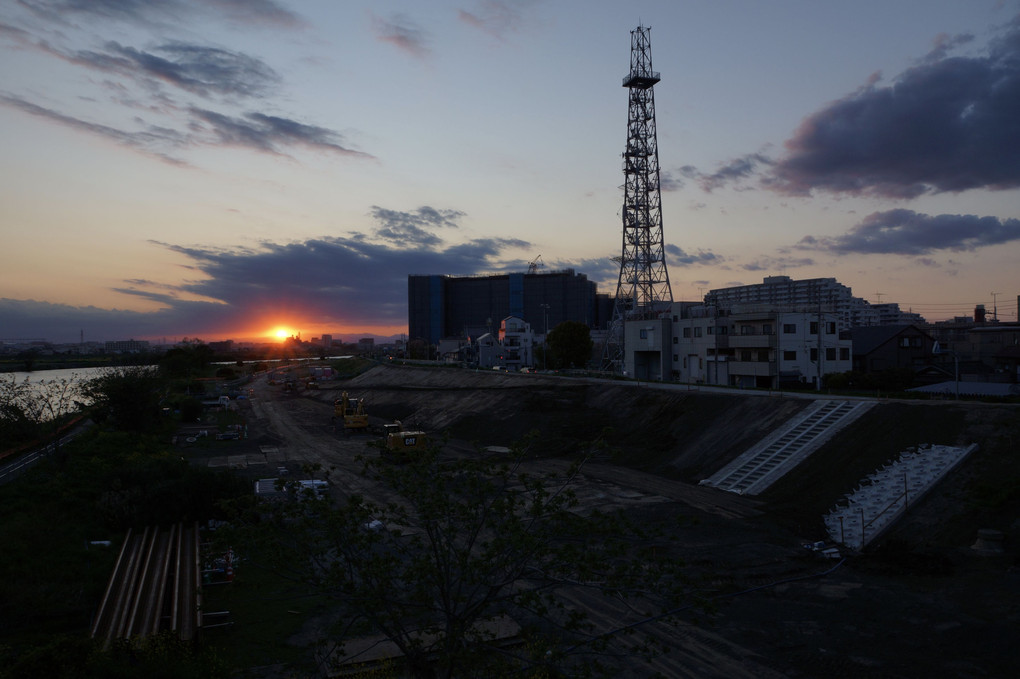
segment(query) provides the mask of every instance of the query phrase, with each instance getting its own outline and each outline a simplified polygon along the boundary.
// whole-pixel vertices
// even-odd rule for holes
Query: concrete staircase
[[[862,481],[854,491],[846,495],[824,518],[828,534],[833,541],[855,550],[860,550],[908,511],[911,503],[916,502],[972,452],[977,449],[976,443],[965,447],[925,444],[903,452],[896,461],[881,468]]]
[[[837,432],[861,416],[873,403],[863,401],[819,400],[784,426],[764,439],[711,477],[702,481],[700,485],[708,485],[739,494],[754,495],[760,493],[806,458]]]

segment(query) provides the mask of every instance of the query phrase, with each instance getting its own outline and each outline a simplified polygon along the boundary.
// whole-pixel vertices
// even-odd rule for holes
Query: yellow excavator
[[[393,424],[384,424],[384,455],[395,462],[404,462],[410,460],[410,456],[416,450],[425,448],[430,444],[426,432],[419,430],[406,430],[398,419]]]
[[[334,402],[334,417],[342,421],[345,430],[360,430],[367,429],[369,425],[368,418],[364,408],[364,399],[351,399],[345,390],[339,399]]]

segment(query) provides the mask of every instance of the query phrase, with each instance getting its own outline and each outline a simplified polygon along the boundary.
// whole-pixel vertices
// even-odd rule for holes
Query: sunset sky
[[[327,332],[344,339],[407,332],[407,274],[469,274],[523,271],[540,255],[546,271],[572,267],[614,293],[621,245],[622,154],[626,132],[630,30],[650,25],[653,65],[663,78],[655,90],[665,235],[674,300],[695,300],[712,288],[761,282],[763,276],[834,277],[871,302],[896,302],[933,320],[971,313],[977,303],[997,307],[1000,320],[1015,320],[1020,281],[1020,3],[1015,0],[859,0],[855,2],[727,0],[461,0],[455,1],[251,0],[4,0],[0,10],[0,339],[41,337],[55,341],[200,337],[206,339],[273,337],[280,328],[310,337]]]

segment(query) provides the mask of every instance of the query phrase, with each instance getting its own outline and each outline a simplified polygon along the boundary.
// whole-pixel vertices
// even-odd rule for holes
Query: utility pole
[[[623,165],[625,179],[624,190],[622,250],[615,302],[602,359],[602,369],[620,373],[624,360],[624,326],[626,320],[655,318],[658,314],[669,310],[673,300],[665,259],[661,209],[660,177],[653,88],[660,80],[660,73],[653,71],[650,42],[650,27],[639,26],[631,35],[630,72],[623,78],[623,86],[629,90],[628,133]]]

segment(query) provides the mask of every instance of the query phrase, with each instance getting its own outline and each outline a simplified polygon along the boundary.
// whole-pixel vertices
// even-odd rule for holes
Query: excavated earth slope
[[[666,676],[717,677],[756,676],[826,677],[1011,676],[1017,667],[1013,647],[1020,631],[1016,594],[1020,589],[1020,460],[1020,408],[1009,405],[881,401],[760,496],[742,497],[696,485],[810,404],[808,399],[779,394],[710,393],[619,381],[383,365],[326,389],[284,397],[262,384],[252,405],[252,445],[278,445],[292,465],[303,454],[311,461],[336,459],[342,473],[352,452],[369,451],[364,440],[332,431],[326,422],[342,389],[363,400],[373,426],[394,420],[447,438],[452,449],[508,447],[528,440],[528,455],[537,469],[552,469],[576,455],[597,451],[585,469],[579,495],[595,503],[613,503],[651,521],[682,516],[676,532],[691,570],[721,594],[714,615],[662,629],[664,641],[675,648],[652,667]],[[922,443],[980,446],[950,476],[912,506],[910,513],[863,553],[836,564],[802,547],[803,542],[825,539],[821,516],[863,478],[910,446]],[[1003,535],[1004,552],[988,555],[972,549],[979,529],[995,529]],[[339,492],[357,478],[338,475]],[[611,610],[595,610],[611,620]]]

